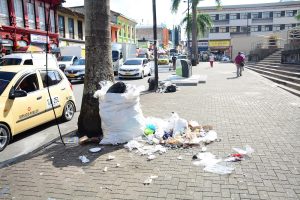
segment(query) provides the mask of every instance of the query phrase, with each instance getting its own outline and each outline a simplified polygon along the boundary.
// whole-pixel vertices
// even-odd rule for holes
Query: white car
[[[71,65],[65,68],[64,72],[69,81],[74,80],[84,80],[85,74],[85,58],[81,58],[77,60],[76,60],[73,65]]]
[[[148,59],[144,58],[129,58],[131,59],[127,59],[121,67],[119,67],[118,72],[118,77],[121,78],[139,78],[143,79],[145,75],[146,76],[151,76],[152,71],[149,65]]]
[[[78,58],[77,56],[60,56],[60,58],[59,56],[57,60],[58,62],[59,67],[62,71],[66,70],[64,69],[74,64],[75,61],[79,59]]]

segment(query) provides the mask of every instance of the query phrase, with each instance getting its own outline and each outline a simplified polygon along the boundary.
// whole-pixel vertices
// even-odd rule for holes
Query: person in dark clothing
[[[173,70],[177,69],[176,68],[176,61],[177,59],[173,54],[172,58]]]
[[[235,58],[235,62],[237,69],[237,77],[242,76],[242,70],[244,65],[245,59],[245,58],[240,51],[237,56]]]

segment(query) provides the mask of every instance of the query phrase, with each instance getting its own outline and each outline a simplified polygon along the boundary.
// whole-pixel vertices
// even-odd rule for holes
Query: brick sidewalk
[[[121,146],[105,146],[103,151],[98,154],[91,154],[87,150],[94,145],[78,146],[69,145],[65,147],[58,142],[51,145],[45,149],[30,155],[10,166],[0,169],[0,199],[108,199],[226,199],[300,199],[300,138],[299,134],[300,126],[300,99],[293,95],[279,88],[273,83],[246,69],[242,77],[235,78],[235,68],[233,64],[217,64],[211,69],[208,63],[202,63],[193,70],[194,74],[205,74],[209,76],[206,84],[201,84],[196,87],[182,87],[177,93],[161,94],[147,94],[141,96],[142,109],[145,116],[168,117],[173,110],[183,118],[198,121],[201,125],[208,124],[213,125],[221,141],[213,143],[208,146],[208,151],[219,156],[223,157],[232,152],[232,147],[242,147],[249,144],[255,151],[251,159],[234,164],[236,170],[230,175],[221,175],[205,172],[199,167],[192,165],[191,159],[194,154],[199,152],[199,148],[169,150],[164,154],[149,162],[146,158],[129,152]],[[77,158],[81,155],[87,155],[91,162],[83,165]],[[151,175],[159,176],[149,185],[143,185],[144,180]],[[116,156],[115,160],[107,161],[108,154]],[[183,156],[183,160],[177,160],[178,155]],[[108,167],[108,172],[103,172],[104,167]],[[116,167],[116,163],[120,163],[120,168]]]

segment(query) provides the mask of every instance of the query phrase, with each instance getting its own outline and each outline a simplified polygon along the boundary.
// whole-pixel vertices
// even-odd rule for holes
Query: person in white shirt
[[[209,57],[210,66],[213,67],[214,57],[214,55],[212,53]]]

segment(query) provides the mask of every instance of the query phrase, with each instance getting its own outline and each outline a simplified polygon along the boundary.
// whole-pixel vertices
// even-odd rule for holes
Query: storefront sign
[[[21,41],[17,41],[17,45],[20,47],[24,47],[27,46],[27,42],[23,40],[19,40]]]
[[[229,47],[230,45],[230,40],[213,40],[209,41],[209,47]]]
[[[47,37],[42,35],[31,34],[31,42],[35,43],[39,43],[46,44],[47,42]],[[49,38],[48,36],[48,40],[49,42]]]
[[[208,47],[208,41],[198,41],[198,47]]]
[[[6,39],[2,39],[2,45],[5,46],[13,46],[13,41],[11,40]]]

